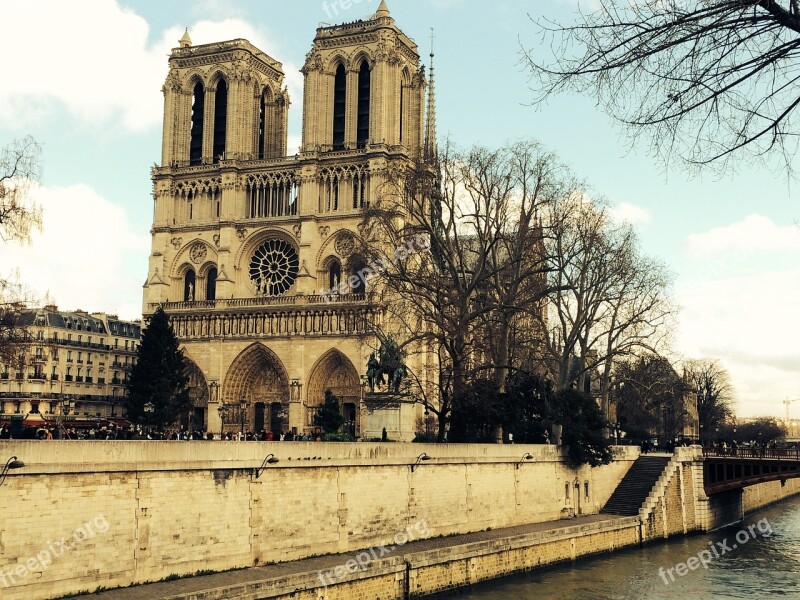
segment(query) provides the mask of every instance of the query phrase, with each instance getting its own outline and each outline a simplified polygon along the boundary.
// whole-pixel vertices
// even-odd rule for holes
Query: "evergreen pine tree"
[[[138,352],[138,360],[131,370],[126,401],[128,419],[136,421],[145,417],[144,405],[150,401],[156,409],[149,419],[151,424],[159,426],[174,424],[181,415],[191,409],[191,402],[188,391],[187,363],[174,332],[163,309],[159,307],[151,318],[147,328],[142,331],[142,337]]]
[[[314,424],[322,428],[325,433],[335,433],[340,429],[345,419],[340,412],[339,401],[337,397],[332,393],[330,389],[326,389],[324,402],[317,413],[314,419]]]

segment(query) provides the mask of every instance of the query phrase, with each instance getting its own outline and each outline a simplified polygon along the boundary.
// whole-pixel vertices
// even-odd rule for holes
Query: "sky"
[[[779,167],[741,168],[736,174],[692,173],[676,164],[667,168],[647,153],[646,145],[631,145],[620,128],[587,97],[561,96],[535,107],[528,75],[520,61],[520,45],[547,56],[530,18],[546,17],[571,22],[579,0],[386,0],[398,26],[416,41],[426,64],[434,28],[438,133],[463,146],[481,144],[492,147],[524,137],[538,140],[591,185],[592,195],[605,198],[619,217],[635,224],[644,252],[663,261],[674,274],[674,295],[680,307],[672,351],[677,358],[717,359],[730,373],[741,416],[784,415],[783,398],[800,398],[800,259],[800,235],[797,181],[789,181]],[[282,63],[291,97],[289,152],[300,140],[303,77],[299,71],[319,25],[363,19],[375,12],[379,0],[171,0],[167,2],[151,0],[0,0],[0,56],[5,57],[0,87],[0,147],[29,134],[42,145],[42,184],[32,193],[44,209],[43,228],[28,245],[0,243],[0,271],[18,269],[24,285],[65,310],[105,311],[130,319],[139,318],[149,250],[152,209],[150,168],[160,160],[163,97],[160,90],[166,76],[168,55],[187,27],[195,45],[243,37]],[[800,416],[799,401],[792,406],[792,417]]]

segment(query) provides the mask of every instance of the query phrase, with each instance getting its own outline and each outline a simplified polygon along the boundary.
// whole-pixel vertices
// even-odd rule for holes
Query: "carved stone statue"
[[[380,370],[380,365],[373,352],[372,352],[367,363],[367,377],[371,392],[375,391],[376,380],[379,383],[383,383],[383,376]]]
[[[193,302],[194,300],[194,285],[191,283],[189,283],[188,286],[187,301],[189,302]]]
[[[399,392],[401,382],[407,375],[407,368],[404,363],[402,352],[393,337],[389,334],[381,343],[377,360],[373,351],[370,356],[367,365],[367,378],[372,392],[374,392],[376,384],[380,386],[384,384],[384,375],[388,376],[387,385],[387,391]]]

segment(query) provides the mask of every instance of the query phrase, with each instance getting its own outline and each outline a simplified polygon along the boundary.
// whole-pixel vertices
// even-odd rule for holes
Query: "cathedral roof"
[[[187,27],[184,34],[183,35],[179,41],[180,48],[181,47],[187,47],[192,45],[192,41],[189,35],[188,31],[188,27]]]

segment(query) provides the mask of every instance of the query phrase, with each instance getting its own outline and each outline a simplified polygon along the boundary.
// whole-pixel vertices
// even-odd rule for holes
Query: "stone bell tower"
[[[423,124],[425,81],[419,66],[419,57],[416,44],[397,27],[384,0],[372,19],[319,28],[303,68],[305,79],[302,147],[305,152],[323,149],[343,150],[363,148],[369,145],[390,148],[402,146],[410,156],[419,152]]]

